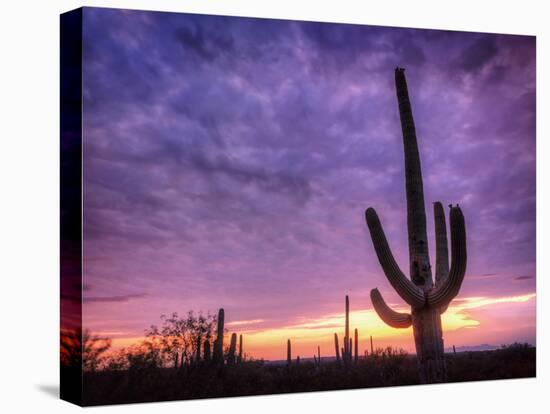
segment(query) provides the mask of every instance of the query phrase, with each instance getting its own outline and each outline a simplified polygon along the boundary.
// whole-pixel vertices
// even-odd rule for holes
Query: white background
[[[59,84],[59,17],[59,13],[84,5],[77,1],[46,0],[42,1],[4,1],[0,13],[0,282],[0,410],[4,412],[73,412],[80,409],[57,399],[58,383],[59,235],[59,132],[58,128]],[[190,411],[203,414],[214,412],[332,412],[425,412],[460,413],[541,412],[547,410],[544,389],[549,393],[548,364],[548,304],[548,285],[544,279],[549,268],[548,247],[548,183],[543,179],[549,176],[549,144],[541,138],[548,135],[548,120],[542,116],[549,113],[549,43],[548,20],[544,20],[544,1],[468,1],[453,2],[412,0],[346,1],[262,1],[113,0],[109,1],[87,1],[85,5],[341,22],[537,35],[537,177],[537,211],[538,375],[536,379],[366,390],[117,406],[87,409],[121,412],[175,412]]]

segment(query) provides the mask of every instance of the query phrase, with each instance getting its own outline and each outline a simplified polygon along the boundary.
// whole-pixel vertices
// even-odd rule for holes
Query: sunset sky
[[[397,311],[407,309],[381,271],[364,219],[365,208],[376,207],[397,261],[408,271],[405,194],[402,138],[394,86],[394,67],[405,66],[421,154],[432,264],[434,248],[432,202],[459,203],[467,221],[468,267],[462,289],[443,317],[445,347],[535,341],[535,41],[534,37],[319,23],[99,9],[84,10],[83,125],[84,260],[83,327],[113,338],[116,347],[138,341],[149,324],[158,323],[160,314],[193,310],[213,313],[224,307],[228,332],[244,333],[245,351],[256,358],[284,359],[287,337],[293,341],[294,354],[309,358],[319,344],[323,355],[334,355],[333,332],[343,333],[344,296],[351,296],[351,327],[359,329],[361,351],[367,347],[367,338],[372,335],[377,346],[394,345],[414,352],[412,331],[388,328],[373,311],[368,292],[376,286]]]

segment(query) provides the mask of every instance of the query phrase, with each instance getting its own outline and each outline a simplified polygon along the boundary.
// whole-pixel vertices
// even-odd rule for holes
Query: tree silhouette
[[[161,315],[162,325],[159,327],[153,324],[146,332],[148,346],[158,350],[163,365],[168,365],[178,360],[181,364],[192,362],[200,357],[201,345],[206,341],[210,342],[213,335],[213,329],[216,322],[216,317],[210,314],[204,315],[200,313],[196,316],[193,311],[190,311],[185,318],[180,317],[176,311],[169,316]]]
[[[92,334],[89,330],[85,330],[81,335],[80,331],[73,330],[69,331],[63,331],[61,334],[61,362],[63,366],[73,368],[81,366],[84,371],[95,371],[101,367],[105,360],[105,352],[111,347],[112,339]]]

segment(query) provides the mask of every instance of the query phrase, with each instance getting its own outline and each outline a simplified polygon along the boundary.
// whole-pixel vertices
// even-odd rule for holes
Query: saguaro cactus
[[[355,328],[354,335],[354,361],[356,365],[358,362],[359,355],[357,354],[359,353],[358,348],[358,330],[359,329]]]
[[[217,363],[223,363],[223,348],[224,326],[224,308],[220,308],[218,313],[217,324],[217,337],[214,343],[214,347],[213,358]]]
[[[371,334],[370,339],[370,344],[371,352],[371,356],[374,355],[373,339]]]
[[[228,364],[231,365],[235,364],[236,360],[236,355],[237,337],[236,333],[232,333],[230,342],[230,346],[228,351],[227,360]]]
[[[346,295],[345,300],[345,326],[344,349],[344,353],[343,358],[346,363],[350,361],[351,348],[349,345],[350,338],[349,333],[349,299],[348,295]]]
[[[451,248],[452,262],[449,270],[445,217],[441,203],[434,203],[434,209],[436,240],[436,281],[433,283],[429,257],[421,166],[415,128],[405,75],[403,68],[395,68],[395,81],[403,136],[405,163],[410,280],[406,278],[394,259],[376,212],[373,208],[366,209],[366,220],[377,256],[386,276],[390,283],[404,301],[411,306],[411,313],[398,313],[389,308],[376,288],[371,291],[371,299],[374,308],[382,320],[390,326],[397,328],[407,328],[412,324],[421,381],[425,383],[440,382],[446,379],[441,321],[441,313],[445,311],[449,303],[458,293],[464,277],[467,262],[465,225],[462,210],[457,206],[450,209]]]
[[[317,350],[318,352],[318,362],[320,366],[321,358],[320,347],[319,345]]]
[[[334,333],[335,349],[335,353],[337,362],[340,362],[340,350],[339,346],[338,337],[337,333]]]
[[[239,347],[237,363],[241,363],[243,359],[243,337],[241,333],[239,336]]]

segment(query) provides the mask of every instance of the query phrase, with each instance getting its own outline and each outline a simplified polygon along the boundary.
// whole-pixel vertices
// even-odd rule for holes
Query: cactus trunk
[[[431,269],[429,257],[421,166],[414,122],[404,70],[397,69],[395,73],[395,81],[402,129],[405,159],[407,207],[407,223],[409,239],[409,252],[411,281],[425,291],[433,286]],[[443,339],[441,325],[441,319],[439,309],[425,306],[421,308],[413,308],[411,313],[414,337],[419,367],[421,382],[440,382],[445,380],[445,367],[443,349]]]
[[[335,348],[335,353],[337,362],[340,362],[340,350],[338,341],[338,337],[337,333],[334,334]]]
[[[205,361],[209,361],[211,358],[211,349],[210,342],[207,338],[204,343],[204,359]]]
[[[406,189],[407,207],[407,219],[409,250],[410,270],[411,280],[418,286],[429,288],[432,286],[432,279],[428,248],[422,176],[420,159],[414,122],[404,70],[398,68],[395,72],[395,79],[402,130],[405,156]]]
[[[443,342],[440,312],[438,308],[425,307],[420,309],[413,309],[411,313],[412,317],[412,324],[419,370],[420,380],[424,383],[434,383],[446,381],[446,373],[443,346]]]

